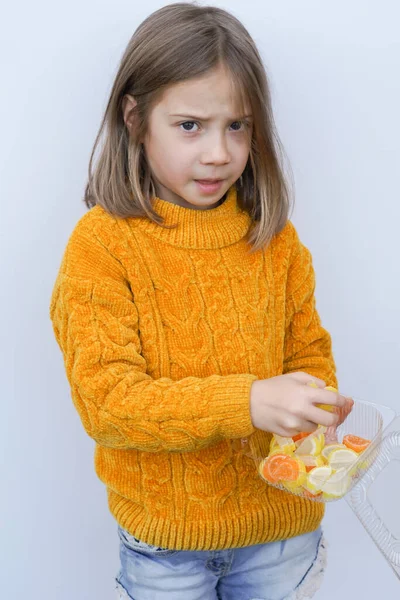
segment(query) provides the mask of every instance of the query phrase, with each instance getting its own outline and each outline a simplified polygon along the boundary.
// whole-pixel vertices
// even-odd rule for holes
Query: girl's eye
[[[195,131],[189,126],[196,125],[198,124],[193,121],[188,121],[180,124],[184,129],[184,131],[190,132]],[[189,128],[185,128],[188,124]]]

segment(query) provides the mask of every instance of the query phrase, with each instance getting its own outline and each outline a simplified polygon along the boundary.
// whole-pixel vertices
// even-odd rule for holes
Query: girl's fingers
[[[350,398],[345,397],[345,401],[346,399],[345,405],[337,410],[339,419],[338,421],[338,425],[340,425],[347,417],[351,412],[354,404],[354,401]]]
[[[298,432],[297,433],[303,432],[307,432],[311,433],[317,429],[318,425],[317,423],[309,420],[305,420],[302,425],[301,428],[302,429]]]
[[[300,383],[307,384],[313,384],[317,386],[319,388],[324,388],[326,385],[325,381],[316,377],[310,375],[304,372],[296,372],[288,374],[289,376],[295,379]]]
[[[311,406],[307,414],[308,419],[316,424],[322,425],[328,427],[336,426],[338,423],[339,417],[336,412],[330,412],[322,409],[315,406]]]
[[[338,393],[333,392],[328,390],[317,389],[313,395],[313,404],[325,404],[341,408],[347,405],[346,398]]]

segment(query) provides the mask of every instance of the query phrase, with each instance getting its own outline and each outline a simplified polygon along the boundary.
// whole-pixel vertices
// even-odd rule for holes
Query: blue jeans
[[[318,589],[322,579],[326,560],[326,545],[320,527],[313,532],[282,541],[239,548],[215,551],[192,551],[163,549],[152,546],[138,540],[119,526],[121,568],[116,579],[118,593],[117,598],[127,600],[303,600],[311,598]]]

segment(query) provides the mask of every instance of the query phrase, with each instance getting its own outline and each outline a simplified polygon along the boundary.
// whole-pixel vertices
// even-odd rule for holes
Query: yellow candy
[[[346,449],[346,447],[344,444],[336,443],[330,443],[332,444],[328,444],[323,448],[322,452],[322,456],[326,459],[329,459],[329,454],[335,450],[342,449]]]
[[[331,413],[335,411],[335,406],[331,405],[322,404],[318,403],[320,404],[316,404],[317,407],[328,412],[332,412]],[[326,386],[324,389],[328,391],[334,392],[337,393],[338,391],[337,389],[331,386]]]
[[[276,434],[274,434],[272,439],[270,448],[272,450],[278,447],[282,453],[288,454],[292,454],[296,450],[296,446],[292,438],[288,437],[284,437]]]
[[[322,455],[313,456],[311,455],[301,455],[301,459],[304,464],[305,464],[306,468],[312,468],[324,466],[327,463]]]
[[[310,455],[315,457],[321,454],[323,448],[325,444],[325,439],[324,434],[327,427],[319,426],[316,431],[311,434],[300,443],[295,452],[295,456],[300,457],[303,455]]]
[[[339,498],[345,495],[349,488],[351,484],[351,479],[346,473],[344,469],[340,469],[332,474],[330,478],[326,481],[322,487],[323,497],[326,500]]]
[[[336,471],[342,468],[347,468],[353,465],[358,459],[358,454],[351,449],[345,448],[347,449],[336,449],[331,452],[328,457],[328,464]]]
[[[332,469],[329,465],[314,468],[307,474],[307,478],[303,486],[309,491],[314,494],[320,492],[327,480],[331,477],[332,473]]]
[[[333,412],[335,411],[335,407],[331,405],[328,405],[319,403],[315,405],[317,406],[317,407],[328,412]],[[337,393],[338,391],[337,389],[331,386],[327,386],[323,389],[333,392]],[[317,383],[316,385],[313,381],[308,383],[309,386],[317,389],[318,388]]]

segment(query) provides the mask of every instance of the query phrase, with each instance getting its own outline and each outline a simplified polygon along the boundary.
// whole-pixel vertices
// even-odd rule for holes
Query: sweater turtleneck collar
[[[169,229],[165,228],[153,222],[149,219],[134,219],[140,228],[147,234],[171,245],[194,249],[213,249],[228,246],[237,242],[246,236],[251,223],[250,216],[238,206],[236,185],[232,185],[228,191],[225,201],[217,207],[205,210],[201,210],[183,207],[155,197],[153,203],[154,210],[164,218],[164,225],[171,225],[176,224],[177,228]]]

